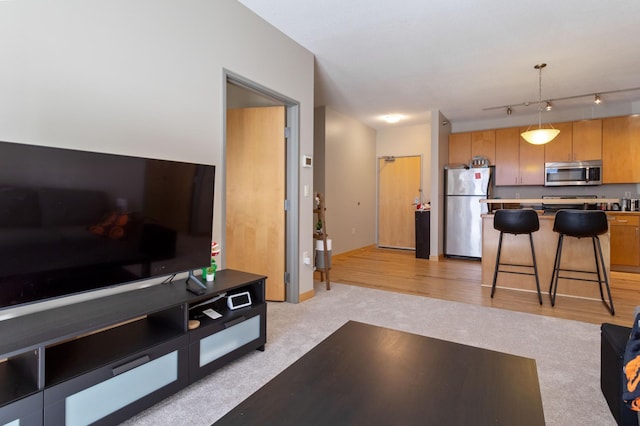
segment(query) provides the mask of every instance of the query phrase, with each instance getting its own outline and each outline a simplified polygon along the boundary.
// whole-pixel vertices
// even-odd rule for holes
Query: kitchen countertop
[[[537,199],[522,199],[518,198],[514,199],[499,198],[497,199],[481,199],[479,203],[496,204],[545,204],[549,205],[558,204],[583,204],[606,203],[619,203],[621,199],[615,198],[559,198]]]
[[[604,212],[608,215],[619,215],[623,216],[627,215],[632,216],[636,216],[640,215],[640,211],[617,211],[609,210]],[[540,210],[534,210],[538,213],[539,219],[543,220],[544,219],[552,220],[555,219],[555,211],[547,212]],[[494,213],[492,212],[481,214],[481,217],[493,217]],[[597,209],[593,211],[598,211]]]

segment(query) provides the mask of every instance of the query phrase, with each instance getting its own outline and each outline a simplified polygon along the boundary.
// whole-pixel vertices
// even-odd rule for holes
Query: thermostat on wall
[[[227,296],[227,302],[228,308],[232,310],[244,307],[251,306],[251,297],[249,291],[239,293]]]
[[[309,168],[312,167],[312,157],[307,155],[303,155],[303,157],[302,166],[305,167]]]

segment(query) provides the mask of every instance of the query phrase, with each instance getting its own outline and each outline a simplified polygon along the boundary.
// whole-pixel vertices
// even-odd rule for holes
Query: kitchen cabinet
[[[495,162],[496,168],[496,185],[507,185],[511,186],[526,185],[544,185],[544,145],[531,145],[520,137],[520,133],[526,130],[526,128],[507,128],[495,130],[495,148],[496,156]]]
[[[572,122],[573,156],[572,160],[577,161],[602,160],[602,120],[596,119],[594,120],[585,120]]]
[[[572,140],[572,123],[556,123],[552,126],[561,132],[550,142],[544,145],[544,162],[558,162],[573,161],[574,157]]]
[[[560,131],[559,135],[545,146],[545,162],[587,161],[592,160],[600,160],[602,157],[602,120],[583,120],[574,122],[556,123],[552,126]]]
[[[519,141],[520,137],[518,128],[507,128],[503,129],[497,129],[495,133],[496,150],[495,173],[495,185],[518,185],[519,176]]]
[[[610,256],[611,268],[614,270],[631,271],[635,268],[640,268],[640,215],[631,213],[608,213],[611,251]]]
[[[640,145],[637,140],[640,140],[640,115],[631,115],[631,116],[607,118],[602,120],[602,149],[603,171],[603,184],[621,183],[636,183],[640,182]]]
[[[471,132],[465,132],[461,133],[453,133],[449,135],[449,151],[448,164],[463,164],[467,165],[470,161],[472,156],[471,153]]]
[[[486,157],[489,161],[490,164],[495,164],[495,130],[488,130],[484,131],[475,131],[471,133],[471,158],[478,156]]]
[[[544,185],[544,145],[534,145],[527,142],[521,137],[519,139],[519,151],[520,185]],[[526,128],[521,128],[520,133],[526,131]]]
[[[480,156],[488,158],[492,165],[495,161],[495,130],[480,131],[455,133],[449,135],[449,164],[463,164],[468,165],[474,156]]]

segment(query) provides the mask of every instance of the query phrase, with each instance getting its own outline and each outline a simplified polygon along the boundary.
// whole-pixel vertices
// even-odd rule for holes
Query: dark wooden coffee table
[[[535,360],[356,322],[350,321],[327,338],[222,418],[215,425],[487,425],[545,425]]]

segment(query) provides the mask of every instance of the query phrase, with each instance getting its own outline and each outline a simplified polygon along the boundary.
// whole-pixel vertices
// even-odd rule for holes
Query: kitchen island
[[[534,243],[540,287],[543,294],[548,294],[555,258],[558,236],[553,230],[555,214],[539,212],[540,229],[532,234]],[[595,271],[593,246],[590,238],[579,239],[568,237],[564,239],[561,268],[565,269],[586,270]],[[482,228],[483,235],[482,246],[482,285],[489,288],[492,284],[500,232],[493,228],[494,214],[484,214]],[[531,264],[531,255],[528,236],[504,234],[501,263],[514,263]],[[558,296],[567,296],[601,301],[598,283],[561,279],[557,291]],[[535,280],[533,276],[515,274],[499,273],[496,287],[521,291],[536,292]],[[575,204],[577,209],[584,204],[594,203],[594,199],[561,199],[557,200],[539,199],[502,199],[498,200],[481,200],[481,202],[492,204],[510,204],[521,203],[526,205],[545,204]],[[610,246],[609,233],[599,236],[607,274],[610,278]],[[588,275],[572,272],[564,275],[593,279],[595,275]],[[598,203],[616,203],[619,199],[597,199]],[[530,271],[515,267],[510,267],[516,271]],[[543,302],[549,303],[549,298],[543,298]]]

